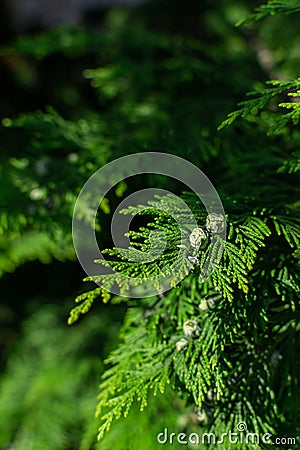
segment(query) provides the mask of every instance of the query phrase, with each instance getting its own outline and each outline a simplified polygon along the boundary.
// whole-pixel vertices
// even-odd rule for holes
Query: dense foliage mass
[[[252,3],[223,0],[214,6],[209,2],[191,2],[160,0],[129,9],[112,9],[88,27],[61,28],[23,35],[1,47],[1,63],[7,78],[7,92],[2,101],[1,156],[0,271],[4,293],[2,345],[9,357],[0,380],[0,411],[5,420],[0,442],[2,448],[50,449],[161,448],[156,436],[166,427],[174,433],[221,433],[242,431],[237,426],[243,422],[250,433],[271,434],[275,449],[283,446],[275,438],[296,438],[289,448],[299,447],[299,351],[300,221],[299,206],[300,82],[298,70],[300,60],[299,1],[271,1],[254,9]],[[128,296],[128,287],[111,274],[88,278],[89,288],[82,284],[83,273],[78,267],[72,242],[71,223],[74,204],[83,184],[94,171],[122,155],[156,150],[186,158],[207,174],[217,188],[226,212],[227,242],[180,248],[180,235],[173,211],[189,223],[189,212],[174,202],[172,196],[155,197],[142,207],[128,207],[123,213],[135,216],[130,232],[131,248],[126,251],[112,247],[109,233],[111,216],[120,199],[142,187],[163,187],[180,196],[190,208],[204,239],[214,227],[202,204],[186,187],[158,175],[137,176],[117,184],[101,205],[96,224],[97,238],[111,265],[122,274],[135,275],[137,287],[143,278],[159,276],[168,267],[175,287],[160,295],[137,299]],[[161,230],[168,241],[162,258],[145,263],[133,263],[130,256],[153,245],[152,230]],[[211,277],[204,281],[198,277],[208,251],[218,252],[224,249],[220,263]],[[69,329],[64,324],[66,297],[70,308],[72,296],[78,296],[69,318],[70,325],[89,311],[87,317]],[[219,448],[269,448],[266,443],[242,442],[235,446],[227,440]],[[110,295],[108,289],[116,282],[122,295]],[[92,212],[87,208],[81,212],[89,224]],[[96,407],[97,379],[103,374]],[[195,448],[216,448],[217,444],[200,444]],[[182,448],[175,438],[172,448]],[[107,305],[94,302],[99,296]],[[107,367],[100,364],[106,357]]]

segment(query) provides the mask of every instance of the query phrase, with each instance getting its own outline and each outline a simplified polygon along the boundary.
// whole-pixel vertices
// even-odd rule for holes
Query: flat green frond
[[[149,391],[155,396],[158,392],[163,393],[166,387],[170,382],[170,377],[172,361],[172,352],[169,348],[151,341],[151,336],[146,329],[139,328],[127,334],[125,341],[120,347],[111,354],[107,362],[113,366],[105,372],[100,388],[100,392],[98,399],[97,416],[101,418],[102,423],[99,429],[98,439],[101,439],[106,431],[108,431],[113,420],[119,419],[122,415],[126,417],[134,401],[139,401],[141,411],[147,406]],[[139,316],[138,312],[132,319],[135,323]]]
[[[255,21],[260,20],[270,15],[272,16],[280,13],[287,14],[291,14],[295,13],[300,12],[300,2],[297,0],[269,0],[268,3],[265,3],[256,8],[252,14],[245,19],[241,20],[236,24],[239,26]]]
[[[230,125],[238,119],[240,118],[251,121],[255,121],[256,118],[260,116],[261,111],[268,107],[271,108],[270,104],[272,103],[272,107],[271,111],[274,117],[276,124],[271,130],[276,130],[276,126],[282,129],[291,119],[295,125],[298,123],[299,117],[298,104],[293,102],[289,103],[284,103],[280,101],[276,101],[276,97],[285,94],[291,95],[291,90],[298,91],[300,86],[300,78],[289,81],[273,80],[267,81],[266,84],[271,87],[258,88],[257,90],[249,92],[247,95],[253,98],[246,100],[239,103],[240,109],[239,109],[228,114],[228,118],[217,128],[220,130],[226,126]],[[279,107],[284,107],[288,109],[292,108],[294,110],[284,114],[276,113]]]
[[[277,233],[280,237],[282,235],[288,243],[292,248],[299,248],[300,244],[300,219],[293,217],[293,218],[281,216],[273,216],[272,218]]]

